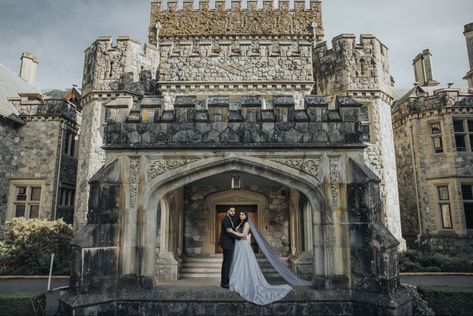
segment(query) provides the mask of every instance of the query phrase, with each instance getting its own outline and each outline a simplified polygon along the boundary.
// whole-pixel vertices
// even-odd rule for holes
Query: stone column
[[[90,188],[88,182],[91,178],[103,165],[105,158],[105,152],[101,147],[103,143],[103,106],[99,99],[92,95],[88,95],[83,101],[82,121],[78,152],[78,165],[75,202],[74,223],[74,227],[75,231],[79,231],[87,222],[88,203]]]

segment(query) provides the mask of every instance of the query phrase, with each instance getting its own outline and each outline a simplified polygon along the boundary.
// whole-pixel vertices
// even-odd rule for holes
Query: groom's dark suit
[[[232,259],[235,246],[235,240],[237,237],[227,232],[227,228],[233,229],[233,224],[229,216],[227,214],[222,221],[221,226],[220,245],[223,250],[223,260],[221,274],[221,285],[228,286],[229,282],[229,276]]]

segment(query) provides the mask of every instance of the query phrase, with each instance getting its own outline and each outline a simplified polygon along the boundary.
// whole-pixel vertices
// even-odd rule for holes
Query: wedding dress
[[[234,291],[247,300],[258,305],[265,305],[281,299],[287,295],[292,289],[290,285],[270,285],[266,280],[259,266],[255,255],[251,246],[251,234],[248,235],[246,240],[236,240],[233,258],[230,270],[230,277],[229,288]]]

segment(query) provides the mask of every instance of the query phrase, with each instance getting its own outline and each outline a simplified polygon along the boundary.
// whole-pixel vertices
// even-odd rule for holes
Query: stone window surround
[[[454,147],[456,152],[473,152],[473,129],[469,128],[468,120],[469,121],[473,121],[473,117],[452,117],[452,121],[454,137],[454,142],[455,146]],[[458,136],[463,136],[465,145],[464,150],[457,150],[456,137]],[[463,131],[455,131],[454,122],[456,121],[462,121],[463,123]]]
[[[42,218],[42,212],[45,195],[46,187],[44,178],[31,178],[29,179],[10,179],[9,193],[8,198],[8,207],[6,216],[6,220],[10,220],[15,217],[16,208],[15,207],[17,187],[23,186],[30,187],[41,187],[41,194],[39,204],[38,218]],[[25,211],[25,218],[29,218],[29,211],[27,208]]]
[[[434,154],[444,153],[445,152],[444,147],[443,132],[442,134],[443,129],[443,125],[441,121],[439,120],[434,120],[432,121],[428,121],[428,127],[430,138],[431,153]],[[435,142],[436,137],[440,139],[440,147],[436,147]],[[433,129],[434,125],[438,125],[439,129],[438,133],[434,133]]]
[[[448,183],[442,184],[438,183],[440,184],[435,184],[436,193],[437,199],[437,203],[439,211],[439,226],[437,226],[442,228],[438,230],[452,230],[453,228],[453,221],[451,211],[451,197],[449,185]],[[448,208],[450,227],[447,225],[445,225],[445,218],[444,209],[443,207],[448,205]],[[442,198],[441,193],[441,188],[447,188],[446,194],[447,193],[445,198]]]

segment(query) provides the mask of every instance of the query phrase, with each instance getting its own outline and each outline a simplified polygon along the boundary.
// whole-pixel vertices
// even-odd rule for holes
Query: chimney
[[[469,66],[470,68],[467,74],[464,78],[464,79],[468,80],[468,87],[473,90],[473,23],[471,23],[464,26],[464,33],[466,40],[467,49],[469,61]]]
[[[28,52],[24,52],[22,55],[21,60],[20,77],[27,82],[32,85],[34,85],[36,77],[37,66],[39,62],[37,57]]]
[[[436,86],[440,84],[433,79],[432,62],[431,58],[432,56],[429,50],[427,49],[421,53],[416,56],[413,61],[413,65],[415,74],[415,79],[417,83],[421,86]]]

